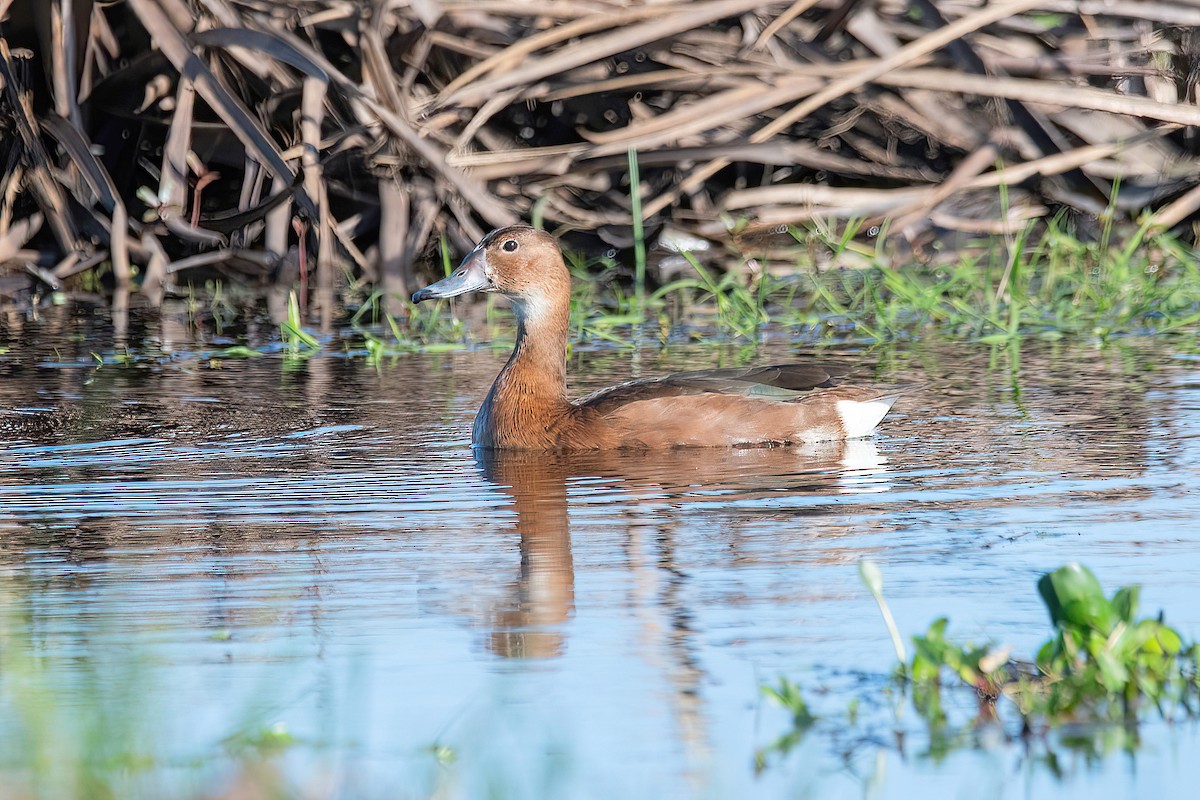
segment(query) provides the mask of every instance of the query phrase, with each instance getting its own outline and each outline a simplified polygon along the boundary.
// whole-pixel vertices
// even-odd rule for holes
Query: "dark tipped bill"
[[[468,255],[456,270],[447,277],[412,294],[412,302],[417,303],[430,299],[448,298],[487,288],[489,283],[485,268],[487,261],[485,251],[478,247]]]

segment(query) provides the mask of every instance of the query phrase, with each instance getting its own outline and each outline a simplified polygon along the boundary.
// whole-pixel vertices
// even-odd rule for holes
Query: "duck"
[[[454,297],[474,292],[501,294],[510,301],[517,327],[513,352],[493,383],[475,419],[472,430],[472,447],[483,450],[553,451],[644,450],[691,447],[789,446],[861,438],[871,435],[895,401],[876,389],[840,384],[841,371],[818,364],[801,363],[692,371],[629,381],[573,400],[568,397],[566,371],[571,282],[558,241],[546,231],[521,224],[499,228],[485,235],[450,275],[412,294],[413,303]]]

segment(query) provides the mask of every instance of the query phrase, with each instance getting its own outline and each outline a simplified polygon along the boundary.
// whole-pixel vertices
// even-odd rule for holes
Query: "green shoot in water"
[[[303,348],[312,353],[321,349],[321,344],[317,339],[303,329],[303,325],[296,293],[293,291],[289,293],[287,312],[287,318],[280,323],[281,333],[281,338],[291,354],[298,355]]]
[[[890,610],[883,596],[882,589],[883,585],[882,572],[874,562],[862,560],[859,563],[860,578],[875,599],[891,638],[898,659],[902,663],[907,660],[906,651],[902,640]]]

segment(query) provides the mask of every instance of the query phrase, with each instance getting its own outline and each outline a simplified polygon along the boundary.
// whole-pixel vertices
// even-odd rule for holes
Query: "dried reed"
[[[411,287],[414,266],[439,237],[465,248],[488,227],[536,216],[555,228],[593,231],[609,246],[633,245],[631,208],[639,208],[651,238],[668,226],[717,241],[746,241],[821,217],[886,221],[892,241],[919,249],[948,230],[1001,231],[1064,207],[1092,215],[1152,215],[1160,229],[1193,223],[1200,207],[1197,84],[1200,77],[1200,8],[1185,0],[880,0],[666,0],[652,4],[618,0],[410,0],[271,2],[267,0],[0,0],[0,72],[5,136],[0,141],[0,296],[64,289],[101,272],[119,293],[137,289],[155,304],[186,276],[215,272],[286,291],[297,281],[309,311],[330,322],[341,291],[373,285],[401,298]],[[640,186],[627,184],[630,158],[640,166]]]

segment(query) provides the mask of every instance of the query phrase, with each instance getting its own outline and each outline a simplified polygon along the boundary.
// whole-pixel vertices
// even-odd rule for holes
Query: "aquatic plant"
[[[875,339],[902,338],[928,332],[990,344],[1004,344],[1025,338],[1055,339],[1071,336],[1105,339],[1118,334],[1180,331],[1200,322],[1200,261],[1195,250],[1169,234],[1133,235],[1127,240],[1090,241],[1079,238],[1065,221],[1056,218],[1040,231],[1026,229],[1015,240],[990,239],[944,263],[896,268],[876,253],[859,254],[867,261],[864,270],[801,270],[794,279],[793,297],[809,298],[808,303],[778,308],[772,318],[803,324],[820,319],[820,335],[837,336],[850,328]],[[796,232],[802,242],[812,234]],[[824,242],[832,250],[843,244]]]
[[[1190,715],[1200,711],[1193,703],[1200,688],[1200,643],[1185,643],[1178,631],[1165,624],[1161,613],[1156,617],[1137,617],[1140,587],[1136,585],[1119,589],[1107,600],[1096,577],[1082,565],[1070,564],[1042,577],[1037,586],[1058,632],[1039,649],[1036,662],[1042,677],[1040,683],[1020,682],[1014,694],[1026,715],[1039,714],[1052,719],[1068,714],[1136,720],[1142,702],[1149,702],[1163,717],[1178,709]]]
[[[1189,716],[1200,713],[1200,683],[1200,643],[1185,643],[1179,632],[1164,623],[1161,613],[1156,617],[1137,617],[1140,586],[1123,587],[1106,598],[1098,580],[1088,568],[1073,562],[1041,577],[1037,587],[1056,632],[1039,649],[1034,661],[1011,661],[1008,648],[957,642],[946,637],[947,619],[937,619],[923,636],[913,637],[916,650],[910,663],[901,666],[906,679],[928,699],[941,688],[945,670],[976,690],[982,699],[991,704],[1003,695],[1014,701],[1027,726],[1038,724],[1054,725],[1066,721],[1116,721],[1135,724],[1147,702],[1164,718],[1179,713]]]
[[[758,750],[755,755],[755,771],[760,772],[766,768],[770,754],[776,752],[785,754],[802,740],[807,732],[817,723],[819,718],[812,712],[799,686],[785,677],[780,677],[777,686],[760,686],[761,693],[787,710],[791,715],[791,728],[768,747]]]
[[[288,297],[287,312],[287,317],[280,322],[280,335],[289,356],[295,357],[321,350],[321,343],[304,329],[303,321],[296,292],[291,292]]]
[[[753,277],[708,262],[687,251],[678,254],[690,271],[654,289],[641,299],[611,257],[589,257],[571,250],[564,252],[572,275],[571,330],[573,342],[602,342],[625,348],[657,340],[664,344],[684,326],[714,343],[732,338],[755,342],[766,325],[790,329],[793,338],[815,344],[855,341],[872,343],[930,336],[974,341],[984,345],[1019,345],[1022,341],[1073,338],[1104,340],[1123,335],[1186,332],[1200,322],[1200,256],[1173,236],[1161,233],[1130,241],[1115,238],[1106,243],[1081,241],[1060,219],[1038,233],[1027,230],[1013,240],[989,238],[948,263],[892,268],[879,253],[856,251],[857,223],[848,224],[835,238],[831,230],[794,232],[797,242],[812,246],[814,236],[832,259],[854,250],[868,262],[860,269],[816,269],[811,263],[797,262],[795,275],[782,277],[767,272]],[[361,347],[372,360],[409,353],[461,349],[476,341],[509,341],[513,322],[508,309],[488,297],[484,314],[467,314],[449,301],[414,306],[405,299],[389,304],[383,292],[375,290],[360,301],[341,336],[350,353]],[[287,352],[295,354],[319,350],[320,342],[304,331],[294,295],[280,332]],[[442,247],[444,272],[453,268],[449,248]]]
[[[942,694],[956,685],[972,690],[979,702],[976,723],[1003,720],[1000,703],[1005,700],[1018,713],[1021,730],[1026,733],[1067,725],[1102,726],[1117,723],[1132,730],[1150,711],[1167,720],[1200,717],[1200,643],[1188,642],[1159,616],[1138,617],[1139,586],[1126,586],[1107,597],[1092,571],[1074,562],[1042,576],[1036,585],[1055,631],[1030,660],[1012,659],[1008,646],[957,641],[947,636],[948,618],[936,619],[923,634],[912,637],[913,655],[906,661],[902,644],[895,643],[900,656],[895,673],[901,692],[910,696],[914,710],[930,728],[934,749],[968,745],[974,740],[950,730]],[[763,687],[763,693],[787,709],[793,716],[792,729],[757,754],[756,763],[761,769],[770,753],[786,753],[816,721],[798,686],[782,678],[779,688]],[[894,630],[890,611],[882,595],[880,572],[872,563],[859,564],[864,583],[876,599],[890,630]]]
[[[955,750],[980,746],[989,739],[982,732],[1019,723],[1019,736],[1030,746],[1035,738],[1041,753],[1037,760],[1056,773],[1059,768],[1058,747],[1082,751],[1090,758],[1121,748],[1131,752],[1139,746],[1138,726],[1150,712],[1165,720],[1200,718],[1200,644],[1185,642],[1177,630],[1165,624],[1162,616],[1138,617],[1138,586],[1123,587],[1107,598],[1094,574],[1079,564],[1069,564],[1039,578],[1038,587],[1055,632],[1039,649],[1034,660],[1013,659],[1007,646],[956,641],[947,635],[948,619],[937,618],[922,635],[912,636],[913,656],[897,661],[893,684],[884,690],[886,705],[891,705],[898,745],[905,738],[902,720],[906,701],[928,728],[927,756],[939,759]],[[878,734],[860,726],[857,697],[843,714],[816,715],[797,684],[782,677],[777,687],[762,686],[762,693],[791,713],[791,727],[754,755],[755,770],[767,769],[773,757],[784,757],[817,725],[826,724],[847,749],[881,747]],[[974,719],[953,722],[944,702],[945,693],[958,690],[970,691],[977,703]],[[886,620],[891,614],[881,594],[881,579],[874,565],[860,564],[863,580],[876,599]],[[1016,712],[1017,720],[1007,719],[1006,708]],[[1047,735],[1068,728],[1071,734]]]

